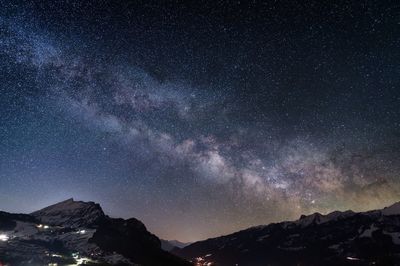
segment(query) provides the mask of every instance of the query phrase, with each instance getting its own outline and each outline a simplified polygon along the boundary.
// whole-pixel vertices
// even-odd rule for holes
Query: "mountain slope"
[[[52,205],[29,215],[25,214],[13,214],[0,212],[0,265],[7,263],[14,265],[47,265],[51,263],[57,263],[57,265],[76,265],[84,263],[90,263],[94,265],[143,265],[156,266],[161,265],[170,266],[190,265],[189,263],[161,249],[161,242],[156,236],[148,232],[144,224],[135,218],[127,219],[117,219],[106,216],[100,206],[93,202],[85,202],[68,199],[68,200]]]
[[[175,248],[182,248],[187,246],[192,243],[185,243],[175,240],[165,240],[161,239],[161,248],[166,251],[170,251],[174,249]]]
[[[50,225],[56,226],[61,225],[67,227],[76,228],[94,225],[97,222],[105,217],[105,215],[99,204],[93,202],[89,202],[75,201],[71,197],[71,199],[66,200],[47,207],[40,210],[30,214],[38,219],[43,223]]]
[[[228,235],[194,243],[182,249],[175,249],[171,252],[202,265],[234,265],[256,266],[260,265],[400,265],[400,202],[384,209],[360,213],[355,213],[351,211],[341,212],[337,211],[326,215],[317,213],[307,216],[302,216],[298,221],[276,223],[264,226],[254,227]]]

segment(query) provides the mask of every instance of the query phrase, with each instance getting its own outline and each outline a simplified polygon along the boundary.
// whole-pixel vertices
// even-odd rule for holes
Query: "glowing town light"
[[[354,261],[358,261],[361,259],[354,257],[352,257],[349,256],[345,258],[348,260]]]
[[[0,234],[0,241],[8,241],[9,240],[9,236],[5,234]]]
[[[96,261],[86,257],[81,257],[79,253],[80,252],[74,252],[73,254],[72,252],[72,257],[75,259],[76,263],[77,264],[72,264],[68,266],[77,266],[88,263],[92,262],[96,262]]]
[[[37,228],[42,229],[49,229],[50,227],[51,226],[40,224],[36,225]]]
[[[77,265],[86,264],[88,262],[93,262],[91,259],[83,257],[76,259],[77,263]]]
[[[80,230],[79,233],[81,234],[85,234],[86,232],[86,230]]]

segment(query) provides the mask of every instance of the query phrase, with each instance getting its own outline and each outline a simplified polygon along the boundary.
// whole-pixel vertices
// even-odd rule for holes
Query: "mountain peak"
[[[397,202],[395,203],[390,206],[386,207],[382,210],[382,214],[385,215],[399,215],[400,213],[400,202]]]
[[[16,214],[0,212],[0,266],[5,261],[11,265],[29,265],[34,261],[35,265],[55,265],[59,263],[75,262],[80,265],[86,261],[94,265],[146,265],[187,266],[191,264],[161,249],[161,244],[159,238],[148,231],[143,223],[135,218],[126,219],[109,217],[105,215],[99,204],[92,202],[77,201],[70,198],[44,208],[30,214]]]
[[[92,202],[76,201],[72,198],[60,202],[55,204],[54,204],[32,213],[33,217],[34,216],[42,222],[51,225],[55,225],[73,227],[73,228],[92,225],[100,219],[106,216],[105,215],[100,205],[96,203]]]
[[[72,198],[70,198],[61,202],[58,203],[65,203],[72,202],[75,200]]]

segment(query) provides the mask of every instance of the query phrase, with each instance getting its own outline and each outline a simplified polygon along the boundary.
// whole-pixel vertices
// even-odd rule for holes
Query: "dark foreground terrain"
[[[336,211],[324,216],[318,213],[307,216],[302,216],[299,220],[291,222],[285,222],[255,227],[228,235],[194,243],[182,249],[174,248],[173,253],[201,265],[216,265],[220,266],[237,265],[254,266],[277,265],[400,265],[400,202],[389,207],[379,210],[357,213],[351,211],[341,212]]]
[[[191,264],[161,249],[161,241],[147,230],[143,223],[134,218],[128,219],[116,219],[106,216],[100,206],[92,202],[82,202],[69,199],[28,215],[24,214],[13,214],[0,212],[0,265],[53,265],[121,265],[182,266]]]
[[[182,248],[175,247],[172,251],[174,255],[162,249],[160,239],[148,231],[142,222],[136,219],[117,219],[108,217],[97,203],[76,201],[69,199],[30,214],[12,214],[0,211],[0,265],[44,265],[48,266],[63,265],[127,265],[172,266],[196,265],[209,266],[228,266],[232,265],[255,266],[274,265],[278,266],[297,265],[400,265],[400,202],[384,209],[358,213],[350,211],[342,212],[337,211],[326,215],[317,213],[307,216],[302,216],[299,220],[254,227],[228,235],[194,243]]]

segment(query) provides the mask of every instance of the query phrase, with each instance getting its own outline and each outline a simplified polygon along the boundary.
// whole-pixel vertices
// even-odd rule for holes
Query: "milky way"
[[[110,216],[135,217],[143,221],[151,231],[163,238],[192,241],[223,234],[255,225],[295,218],[305,213],[352,209],[358,211],[382,207],[400,199],[400,7],[393,2],[365,1],[361,3],[342,2],[334,5],[320,4],[316,0],[301,4],[294,1],[276,3],[211,1],[193,4],[110,1],[24,2],[0,1],[0,209],[16,212],[28,212],[69,197],[99,202]]]

